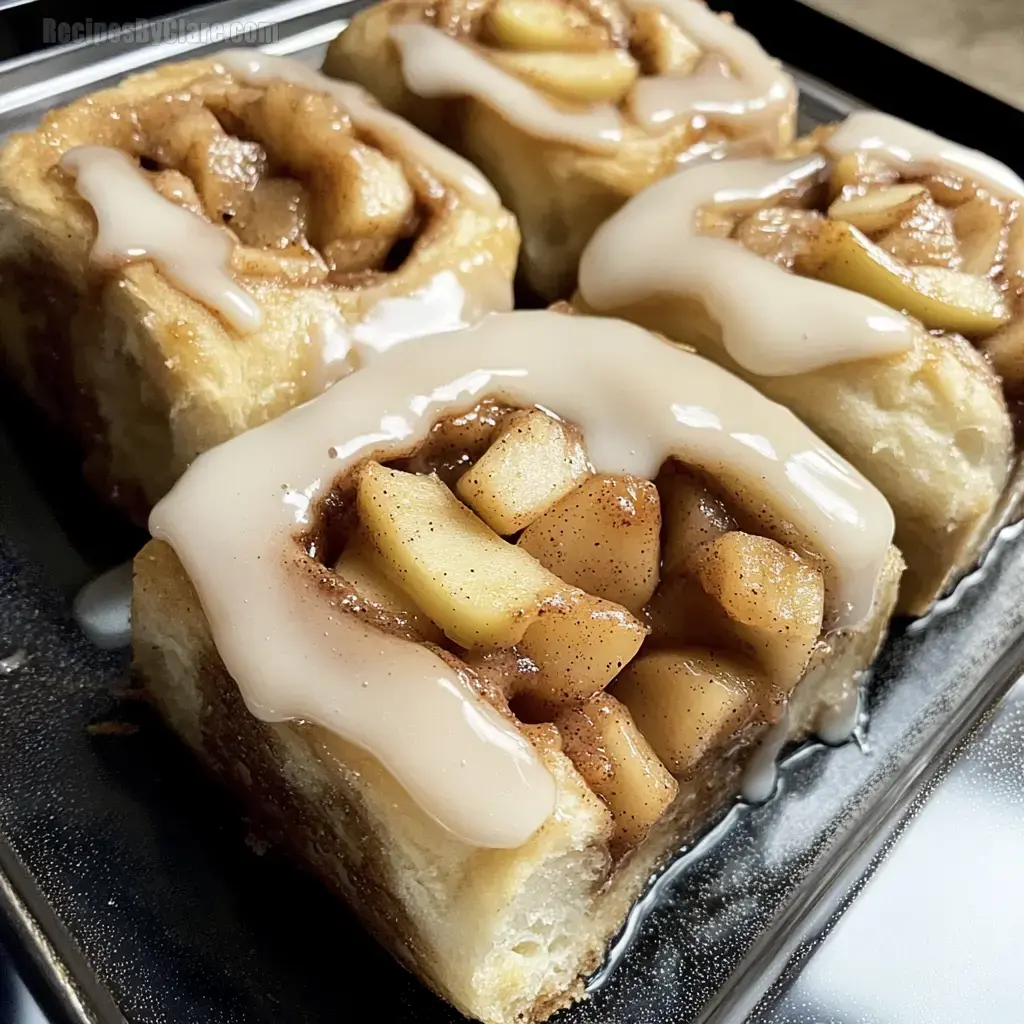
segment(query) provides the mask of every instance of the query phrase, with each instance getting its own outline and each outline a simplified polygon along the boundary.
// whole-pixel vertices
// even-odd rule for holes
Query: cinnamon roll
[[[1006,395],[1017,395],[1024,322],[1021,305],[1024,232],[1020,215],[1024,182],[1000,163],[884,114],[864,111],[799,143],[789,160],[752,159],[684,170],[633,199],[598,231],[581,259],[579,308],[630,319],[693,347],[755,384],[764,394],[788,406],[880,488],[896,511],[896,541],[908,563],[900,606],[919,614],[967,567],[1017,502],[1016,445]]]
[[[202,455],[151,515],[152,540],[135,561],[133,624],[135,667],[173,727],[251,806],[266,827],[344,897],[406,965],[469,1017],[496,1024],[539,1020],[576,998],[651,872],[734,796],[756,743],[785,713],[796,735],[847,694],[877,648],[893,605],[902,560],[890,544],[893,516],[881,494],[791,414],[717,366],[624,322],[544,312],[493,315],[475,327],[409,343],[306,405]]]
[[[358,14],[329,48],[324,68],[327,74],[362,83],[384,103],[473,160],[494,183],[519,220],[523,235],[522,271],[527,284],[546,300],[568,296],[574,283],[580,253],[596,227],[636,192],[691,160],[730,153],[767,154],[792,141],[797,96],[793,81],[753,38],[697,0],[388,0]]]
[[[509,309],[519,235],[514,219],[475,168],[381,107],[358,87],[335,82],[291,61],[236,50],[216,58],[161,67],[47,114],[38,130],[10,137],[0,152],[0,350],[5,366],[31,398],[83,443],[91,477],[142,516],[198,453],[315,395],[333,381],[410,336],[462,326],[495,309]]]

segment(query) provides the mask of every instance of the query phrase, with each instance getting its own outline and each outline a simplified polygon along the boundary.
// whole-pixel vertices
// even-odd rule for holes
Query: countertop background
[[[802,0],[807,4],[1024,110],[1024,0]]]
[[[808,5],[841,20],[944,71],[1024,109],[1024,0],[804,0]],[[127,20],[170,13],[190,4],[188,0],[144,0],[127,8],[109,0],[87,0],[86,4],[69,0],[0,0],[0,59],[43,46],[43,18],[75,22],[91,18],[96,21]],[[771,0],[763,0],[769,9]]]

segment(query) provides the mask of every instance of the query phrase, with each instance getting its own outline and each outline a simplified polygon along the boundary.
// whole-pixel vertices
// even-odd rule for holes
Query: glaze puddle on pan
[[[48,984],[48,1005],[58,1020],[171,1024],[326,1024],[349,1019],[430,1024],[460,1019],[397,966],[322,888],[251,836],[236,807],[207,779],[143,703],[121,697],[128,680],[124,652],[103,652],[89,643],[72,621],[71,599],[92,575],[123,563],[141,541],[79,488],[75,460],[7,392],[0,395],[0,539],[0,900],[33,977]],[[869,722],[864,745],[807,745],[788,756],[773,800],[761,806],[738,805],[650,886],[592,985],[593,999],[558,1016],[560,1024],[634,1024],[741,1019],[826,922],[897,813],[944,753],[1021,670],[1015,645],[1024,629],[1024,542],[1012,527],[973,576],[922,625],[895,629],[872,675],[864,706]],[[769,15],[755,4],[730,4],[771,50],[791,59],[800,54],[795,27],[818,45],[805,55],[811,71],[830,74],[837,86],[975,146],[986,120],[999,122],[999,139],[1020,138],[1024,117],[799,6],[778,0]],[[0,131],[31,124],[45,108],[144,65],[153,55],[136,47],[103,44],[47,55],[0,74]],[[349,8],[304,0],[263,8],[231,0],[203,18],[281,21],[275,52],[303,52],[315,60]],[[804,80],[804,128],[846,112],[849,101],[832,87]],[[941,101],[915,112],[906,106],[911,81],[924,81]],[[960,124],[951,111],[971,108],[969,123]],[[181,46],[159,56],[184,57]]]

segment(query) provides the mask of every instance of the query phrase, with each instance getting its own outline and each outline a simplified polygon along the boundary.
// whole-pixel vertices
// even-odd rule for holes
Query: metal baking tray
[[[11,392],[0,393],[0,660],[0,697],[0,899],[4,935],[55,1021],[146,1024],[324,1024],[347,1018],[442,1023],[459,1017],[399,968],[318,885],[249,833],[247,824],[143,703],[126,700],[127,657],[92,649],[70,618],[70,598],[92,574],[130,556],[142,540],[81,488],[76,459]],[[1024,667],[1024,543],[1019,526],[1005,530],[984,563],[923,621],[895,626],[867,686],[859,742],[835,748],[809,743],[787,756],[775,799],[757,808],[738,803],[706,836],[653,881],[591,984],[592,999],[557,1016],[560,1024],[651,1024],[760,1018],[833,922],[920,785]],[[791,1],[729,3],[737,18],[801,74],[803,128],[847,113],[861,99],[1007,159],[1024,126],[1024,115]],[[117,39],[32,55],[0,68],[0,134],[30,126],[48,109],[156,62],[214,51],[217,44],[168,43],[145,48]],[[278,39],[267,48],[316,62],[355,5],[299,0],[259,8],[244,0],[233,0],[190,14],[195,21],[273,23]]]

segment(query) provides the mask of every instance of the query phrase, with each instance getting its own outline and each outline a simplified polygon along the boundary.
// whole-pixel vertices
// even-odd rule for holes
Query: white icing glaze
[[[422,288],[408,295],[389,295],[373,301],[364,319],[350,326],[337,316],[325,318],[313,324],[310,333],[319,391],[371,361],[382,352],[416,337],[459,329],[476,322],[489,313],[509,310],[512,306],[511,282],[497,273],[489,283],[486,276],[477,267],[469,290],[459,274],[451,270],[440,271]]]
[[[723,370],[624,322],[539,312],[495,314],[472,328],[421,339],[384,353],[358,374],[339,382],[320,397],[201,456],[151,515],[150,530],[175,548],[199,594],[221,656],[253,713],[266,721],[303,719],[325,726],[377,756],[427,812],[470,844],[517,847],[541,825],[553,807],[553,782],[526,741],[509,723],[482,702],[447,664],[425,647],[384,635],[333,609],[329,596],[301,569],[295,532],[309,521],[310,506],[337,477],[370,455],[384,459],[422,441],[437,418],[470,408],[486,396],[550,409],[581,427],[596,471],[652,477],[670,454],[729,479],[738,500],[778,508],[831,564],[830,611],[836,625],[852,625],[866,618],[894,526],[891,510],[882,495],[787,411]]]
[[[10,654],[0,658],[0,676],[10,675],[21,669],[26,664],[28,656],[25,649],[19,648]]]
[[[378,302],[363,321],[351,328],[353,342],[364,364],[395,345],[423,335],[440,333],[469,326],[491,311],[503,311],[511,308],[510,283],[502,282],[504,294],[492,296],[492,301],[480,302],[479,297],[468,294],[458,276],[453,271],[441,271],[422,289],[408,296],[394,296]]]
[[[630,10],[655,5],[676,21],[687,35],[708,54],[691,76],[640,78],[628,101],[641,127],[652,132],[682,118],[713,122],[736,129],[772,128],[786,112],[795,108],[796,90],[794,82],[749,34],[722,19],[697,0],[626,0]],[[544,94],[488,60],[484,54],[428,25],[396,25],[389,32],[400,52],[403,76],[408,89],[425,98],[468,95],[500,112],[509,122],[537,137],[570,143],[598,152],[613,152],[624,135],[624,121],[617,107],[599,102],[581,110],[568,110],[555,105]],[[722,74],[723,59],[734,76]]]
[[[359,368],[360,362],[358,353],[354,350],[350,328],[337,313],[320,318],[311,325],[308,332],[308,340],[312,349],[313,383],[314,394],[322,391]]]
[[[752,804],[765,803],[774,793],[778,778],[778,757],[789,738],[790,724],[789,708],[785,708],[780,719],[765,732],[744,769],[741,779],[741,795],[744,800]]]
[[[355,126],[387,140],[394,151],[406,153],[446,184],[465,191],[466,195],[488,206],[496,206],[500,203],[492,186],[474,166],[417,129],[413,125],[383,109],[360,86],[331,79],[293,59],[269,55],[256,50],[232,49],[218,54],[215,60],[230,73],[251,85],[265,85],[275,79],[331,96],[349,116]]]
[[[837,745],[847,742],[854,734],[860,721],[862,683],[863,673],[857,673],[849,682],[838,699],[824,706],[816,717],[814,727],[815,734],[826,744]]]
[[[653,6],[661,10],[680,26],[684,33],[706,53],[725,60],[734,77],[724,77],[716,60],[702,62],[693,74],[681,77],[660,76],[639,79],[631,97],[631,106],[640,123],[650,131],[682,118],[700,117],[723,126],[746,129],[772,124],[795,106],[797,93],[795,83],[778,62],[767,54],[753,36],[723,19],[698,0],[625,0],[629,9]]]
[[[401,54],[401,73],[410,89],[418,95],[431,99],[441,96],[470,96],[498,111],[513,124],[539,137],[573,142],[598,152],[612,151],[623,136],[623,121],[614,107],[607,103],[594,103],[585,111],[568,111],[559,108],[536,89],[495,65],[475,50],[429,25],[397,25],[391,31],[391,38]]]
[[[698,298],[721,328],[723,345],[730,356],[747,371],[769,377],[806,372],[845,361],[894,354],[910,347],[914,328],[908,319],[878,301],[837,286],[797,276],[754,253],[735,240],[698,235],[698,211],[707,205],[754,207],[823,173],[824,160],[818,155],[789,162],[755,159],[728,161],[689,167],[639,193],[599,228],[582,256],[579,274],[579,289],[588,306],[600,312],[610,312],[664,294]]]
[[[907,176],[921,176],[952,169],[1001,198],[1024,199],[1024,181],[1007,166],[981,152],[964,147],[933,133],[887,114],[874,111],[861,111],[850,115],[826,141],[824,148],[830,155],[841,156],[859,151],[870,152]]]
[[[537,137],[570,142],[599,151],[613,150],[622,137],[622,120],[616,108],[608,104],[596,104],[583,111],[570,111],[555,106],[540,92],[494,64],[467,45],[430,26],[410,24],[392,27],[390,35],[400,52],[404,79],[409,89],[418,95],[428,98],[469,95],[497,110],[512,123]]]
[[[105,650],[119,649],[128,646],[131,641],[131,625],[130,621],[133,567],[129,561],[101,575],[84,586],[77,595],[73,603],[73,613],[76,621],[84,633],[95,646]]]
[[[100,146],[82,146],[69,149],[60,160],[61,168],[74,176],[77,192],[92,206],[99,228],[90,257],[96,264],[115,267],[141,260],[152,260],[177,287],[219,314],[238,331],[246,334],[259,328],[263,317],[258,303],[232,279],[228,270],[234,243],[228,232],[160,195],[130,157],[117,149]]]

